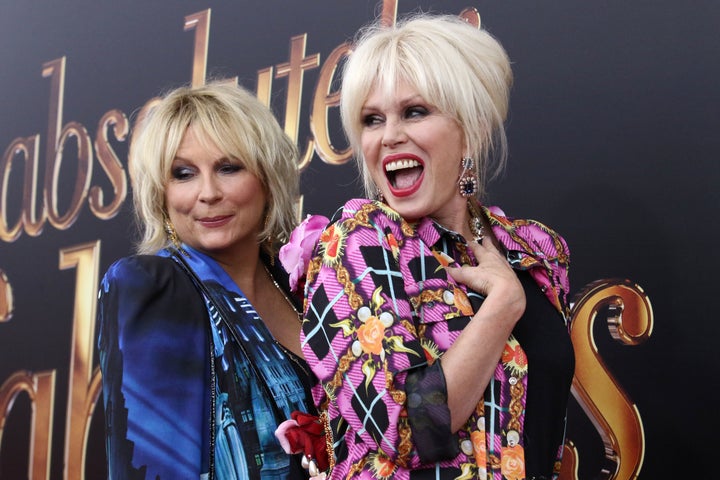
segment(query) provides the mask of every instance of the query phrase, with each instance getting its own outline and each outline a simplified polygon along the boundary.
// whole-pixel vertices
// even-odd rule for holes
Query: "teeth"
[[[388,172],[409,168],[418,167],[421,165],[418,161],[409,159],[404,159],[402,160],[398,160],[390,162],[384,166],[387,173]]]

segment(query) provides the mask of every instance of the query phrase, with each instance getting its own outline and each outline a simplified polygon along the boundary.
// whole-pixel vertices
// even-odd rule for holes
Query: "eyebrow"
[[[233,161],[240,162],[242,161],[238,158],[226,155],[213,159],[213,163],[220,163],[227,162],[232,163]],[[173,158],[172,162],[178,161],[182,161],[191,163],[195,163],[193,160],[176,154]]]
[[[407,104],[420,103],[430,103],[419,94],[415,94],[410,96],[402,98],[396,103],[402,107],[409,105]],[[360,111],[362,112],[366,110],[377,110],[380,108],[371,104],[364,103]]]

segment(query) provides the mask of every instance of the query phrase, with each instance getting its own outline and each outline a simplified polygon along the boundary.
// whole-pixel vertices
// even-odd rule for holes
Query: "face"
[[[248,252],[258,248],[257,235],[263,227],[266,197],[259,179],[245,168],[241,159],[229,158],[213,145],[205,146],[198,141],[195,128],[191,125],[187,130],[172,162],[170,179],[166,188],[165,197],[167,211],[180,239],[192,247],[209,255],[218,260],[224,257]]]
[[[437,108],[422,98],[416,90],[402,81],[393,94],[386,95],[378,88],[372,89],[361,110],[362,128],[360,142],[367,169],[389,205],[407,220],[413,221],[428,215],[447,228],[459,231],[466,214],[466,200],[460,195],[457,185],[460,172],[464,146],[462,130],[455,120],[439,112]]]

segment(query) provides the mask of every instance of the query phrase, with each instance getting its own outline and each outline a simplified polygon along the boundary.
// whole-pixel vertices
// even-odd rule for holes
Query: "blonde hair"
[[[295,202],[299,189],[298,154],[296,146],[282,130],[272,112],[247,90],[228,81],[215,81],[199,87],[181,87],[167,93],[139,119],[134,131],[129,153],[129,169],[133,187],[133,201],[135,214],[140,226],[142,237],[135,248],[139,254],[152,254],[170,244],[164,226],[166,217],[165,190],[170,178],[171,165],[188,127],[192,125],[200,140],[215,145],[224,155],[242,160],[244,166],[259,179],[267,196],[267,220],[257,239],[267,254],[274,255],[277,244],[270,244],[285,241],[296,223]]]
[[[507,117],[512,74],[509,58],[500,43],[486,31],[475,27],[458,17],[447,15],[416,14],[400,20],[394,27],[387,27],[375,22],[360,31],[343,70],[340,107],[342,124],[355,155],[367,195],[374,196],[376,188],[366,168],[360,145],[360,138],[363,127],[361,115],[362,107],[372,90],[379,88],[387,95],[391,95],[399,82],[404,82],[415,88],[423,99],[457,121],[464,134],[466,154],[473,158],[479,182],[478,198],[484,194],[493,152],[497,164],[491,176],[499,174],[506,161],[507,142],[503,123]]]

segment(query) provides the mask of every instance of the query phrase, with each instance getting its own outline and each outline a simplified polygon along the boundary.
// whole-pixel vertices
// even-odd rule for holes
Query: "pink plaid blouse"
[[[464,427],[451,434],[446,387],[439,360],[482,304],[483,297],[448,278],[443,267],[450,264],[471,264],[475,261],[463,238],[426,218],[410,225],[385,204],[363,199],[348,200],[338,219],[327,227],[321,235],[307,273],[305,316],[301,339],[304,355],[320,382],[313,392],[315,403],[328,412],[334,459],[332,478],[433,478],[524,479],[523,430],[527,380],[527,359],[517,340],[511,335],[484,398]],[[529,220],[509,220],[498,208],[482,208],[496,236],[505,248],[508,261],[516,270],[527,270],[547,297],[568,323],[568,247],[563,239],[543,224]],[[558,445],[558,461],[563,445]]]

